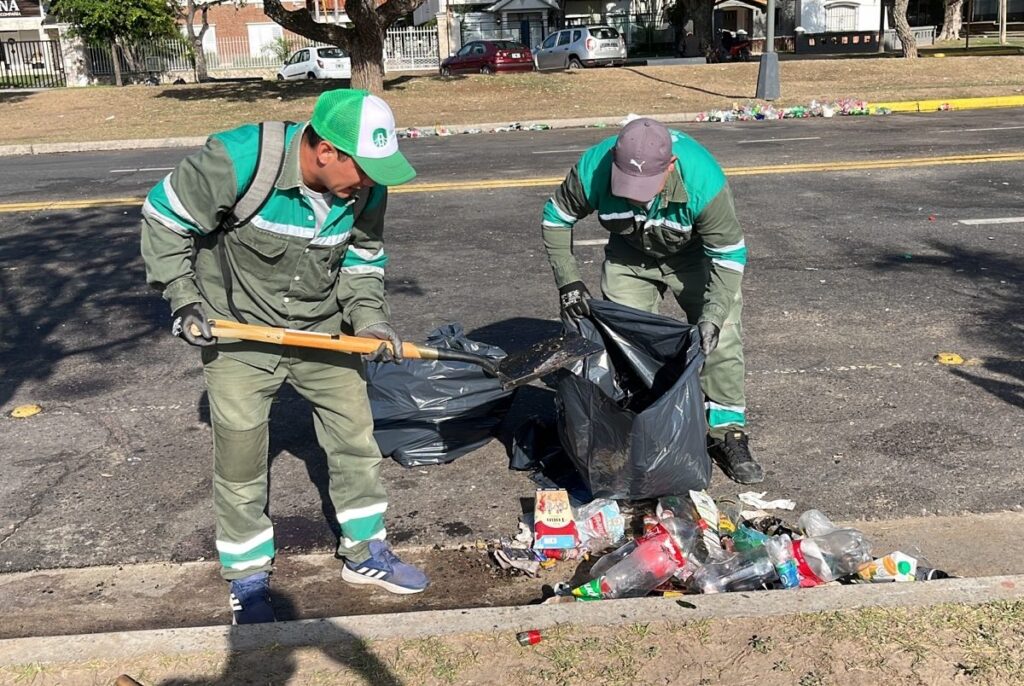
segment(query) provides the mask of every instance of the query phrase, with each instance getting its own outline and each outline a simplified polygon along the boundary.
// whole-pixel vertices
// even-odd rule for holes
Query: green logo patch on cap
[[[382,128],[378,128],[372,132],[372,139],[375,146],[379,148],[382,148],[386,146],[388,142],[388,134],[386,129]]]

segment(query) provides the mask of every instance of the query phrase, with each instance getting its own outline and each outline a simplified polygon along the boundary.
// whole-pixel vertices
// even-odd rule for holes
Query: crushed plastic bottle
[[[866,564],[872,562],[870,544],[859,531],[852,529],[836,529],[821,536],[806,538],[792,542],[793,554],[797,562],[801,587],[808,587],[830,582],[836,579],[856,572]]]
[[[690,581],[691,587],[705,594],[757,590],[772,584],[778,578],[772,562],[765,556],[752,556],[748,553],[733,555],[725,560],[708,563],[695,572]]]
[[[798,588],[800,584],[796,561],[792,552],[792,543],[788,534],[768,539],[766,546],[769,557],[774,567],[783,588],[787,589]]]
[[[664,520],[653,532],[639,541],[634,549],[619,560],[601,575],[573,591],[574,595],[584,600],[612,598],[643,597],[668,580],[685,565],[700,532],[693,523],[673,516]]]
[[[734,548],[736,552],[746,552],[755,550],[764,547],[770,537],[748,526],[740,525],[732,537]]]
[[[812,509],[804,512],[798,520],[798,528],[808,537],[820,536],[825,534],[838,528],[826,515],[819,510]]]

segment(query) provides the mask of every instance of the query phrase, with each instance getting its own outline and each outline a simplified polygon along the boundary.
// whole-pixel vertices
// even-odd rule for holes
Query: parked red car
[[[518,71],[532,71],[534,67],[532,52],[528,47],[514,41],[504,40],[477,40],[466,44],[454,55],[444,60],[440,66],[440,75],[445,76],[461,72],[477,72],[483,74]]]

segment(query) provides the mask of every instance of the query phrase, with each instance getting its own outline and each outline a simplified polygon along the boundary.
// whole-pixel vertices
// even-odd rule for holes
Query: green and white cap
[[[338,89],[323,92],[319,97],[314,107],[311,124],[319,135],[345,153],[353,157],[365,173],[377,184],[387,186],[399,185],[412,180],[417,174],[399,150],[393,112],[384,100],[363,90],[347,89]]]

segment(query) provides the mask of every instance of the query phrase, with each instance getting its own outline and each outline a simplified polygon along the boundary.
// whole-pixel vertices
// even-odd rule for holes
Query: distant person
[[[376,359],[400,359],[402,340],[391,325],[384,284],[385,255],[383,240],[387,187],[409,182],[416,174],[398,149],[393,113],[384,101],[361,90],[324,91],[314,106],[311,122],[249,125],[212,135],[202,150],[188,157],[150,191],[143,207],[142,248],[149,283],[169,301],[174,319],[172,333],[200,348],[213,432],[213,486],[217,548],[224,578],[228,580],[235,624],[274,621],[268,582],[276,552],[273,525],[268,513],[268,419],[274,396],[285,381],[312,404],[317,438],[327,457],[330,496],[341,532],[337,553],[345,559],[340,578],[355,584],[373,584],[398,594],[422,592],[429,583],[424,573],[400,560],[387,545],[384,517],[388,502],[379,473],[381,454],[375,441],[363,367],[359,358],[332,352],[213,338],[208,316],[330,334],[347,333],[381,340]],[[263,195],[251,206],[250,186]],[[267,163],[276,153],[281,164]]]
[[[741,314],[741,282],[747,259],[747,249],[724,172],[709,152],[690,137],[649,118],[639,118],[624,126],[617,137],[610,137],[585,151],[544,208],[542,219],[543,240],[554,274],[563,313],[575,319],[589,315],[589,294],[572,251],[572,229],[578,221],[596,211],[600,224],[611,234],[605,250],[601,288],[605,299],[657,314],[660,302],[669,292],[684,311],[689,322],[697,326],[706,360],[701,373],[709,431],[709,452],[728,477],[743,485],[763,481],[763,470],[750,453],[747,434]]]

